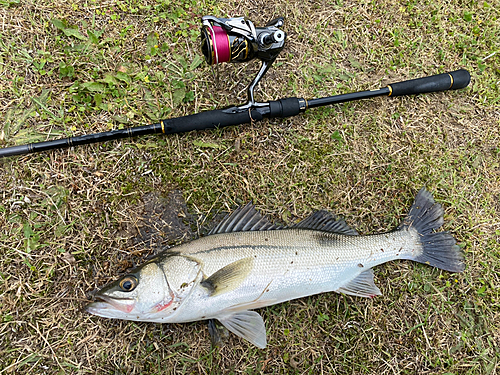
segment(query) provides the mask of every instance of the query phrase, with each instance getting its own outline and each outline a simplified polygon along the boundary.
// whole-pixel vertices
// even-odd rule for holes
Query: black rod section
[[[379,96],[389,96],[390,91],[387,87],[382,89],[365,91],[353,93],[339,95],[328,97],[321,98],[308,100],[308,108],[312,108],[351,101],[364,99],[371,98]]]
[[[308,108],[312,108],[322,106],[376,97],[385,95],[395,97],[395,96],[410,95],[460,89],[467,87],[470,82],[470,75],[467,70],[461,69],[456,71],[406,81],[390,84],[383,88],[379,89],[346,94],[310,100],[308,102]]]
[[[55,149],[60,149],[75,146],[125,138],[149,134],[161,133],[161,124],[152,124],[145,126],[123,129],[91,134],[48,141],[16,146],[0,149],[0,158],[10,156],[32,153],[45,151]]]
[[[411,80],[390,84],[386,87],[379,89],[345,94],[322,98],[307,100],[300,98],[287,98],[269,102],[260,107],[243,110],[237,107],[219,110],[205,111],[197,114],[163,120],[156,124],[92,134],[49,141],[16,146],[0,149],[0,158],[74,146],[143,135],[159,133],[170,134],[245,124],[259,121],[265,118],[283,118],[296,115],[310,108],[382,96],[399,96],[459,89],[466,87],[470,81],[470,75],[468,71],[462,69],[457,71]]]

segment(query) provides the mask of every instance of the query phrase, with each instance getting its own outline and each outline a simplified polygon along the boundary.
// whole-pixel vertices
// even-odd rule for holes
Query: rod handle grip
[[[213,128],[220,128],[228,126],[244,124],[262,120],[263,117],[261,113],[255,109],[243,111],[236,111],[231,114],[231,109],[206,111],[191,115],[171,119],[161,120],[162,132],[166,134],[181,133],[196,130],[203,130]]]
[[[238,125],[260,121],[265,117],[278,117],[282,118],[296,115],[300,113],[300,103],[298,98],[293,97],[269,102],[269,106],[253,108],[244,110],[234,107],[225,109],[206,111],[197,114],[171,119],[161,120],[162,132],[166,134],[177,133],[214,128],[220,128],[228,126]]]
[[[461,69],[456,71],[405,81],[391,84],[387,86],[390,91],[389,96],[395,96],[410,95],[442,91],[460,89],[467,87],[470,82],[470,74],[466,69]]]

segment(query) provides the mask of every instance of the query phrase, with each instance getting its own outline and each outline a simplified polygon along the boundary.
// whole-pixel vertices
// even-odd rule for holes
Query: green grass
[[[464,90],[410,97],[382,98],[314,109],[296,117],[231,128],[163,137],[152,136],[0,160],[0,373],[211,374],[295,373],[371,374],[376,373],[493,374],[499,371],[500,151],[500,15],[498,2],[335,1],[278,3],[169,1],[0,1],[0,147],[151,123],[162,118],[175,117],[244,102],[246,86],[258,69],[258,63],[207,67],[197,46],[201,15],[247,16],[258,25],[283,14],[288,38],[284,51],[257,89],[259,101],[294,96],[309,98],[377,88],[393,82],[465,68],[471,72],[472,84]],[[187,220],[193,231],[205,232],[216,214],[251,200],[276,222],[290,223],[307,216],[313,209],[329,209],[345,217],[349,224],[363,234],[392,230],[404,216],[418,190],[425,185],[445,208],[445,225],[465,251],[467,269],[459,276],[407,262],[385,264],[375,269],[375,280],[384,295],[370,300],[329,293],[261,309],[268,332],[268,349],[259,350],[231,334],[225,347],[212,350],[206,323],[162,325],[98,319],[81,311],[91,292],[141,262],[158,246],[184,241],[163,231],[164,223],[152,228],[154,244],[135,240],[145,224],[145,196],[153,191],[166,198],[177,189],[185,201]]]

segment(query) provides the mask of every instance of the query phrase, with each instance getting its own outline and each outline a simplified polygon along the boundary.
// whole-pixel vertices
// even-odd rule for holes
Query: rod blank
[[[390,84],[386,87],[376,90],[364,91],[308,100],[300,98],[287,98],[268,102],[263,106],[242,110],[237,107],[201,112],[197,114],[170,119],[162,120],[158,123],[149,125],[67,138],[62,139],[16,146],[0,149],[0,158],[69,147],[143,135],[159,133],[169,134],[244,124],[259,121],[265,118],[282,118],[296,115],[310,108],[382,96],[395,96],[410,95],[459,89],[467,87],[470,81],[470,75],[468,71],[462,69],[452,72]]]

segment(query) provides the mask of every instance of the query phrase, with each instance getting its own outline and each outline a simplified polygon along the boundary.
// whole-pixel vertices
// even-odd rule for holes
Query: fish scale
[[[323,232],[300,229],[284,229],[270,232],[251,232],[220,234],[201,239],[197,243],[198,249],[191,248],[186,254],[203,264],[202,269],[205,275],[210,276],[218,270],[241,258],[254,257],[254,263],[252,272],[239,287],[227,295],[212,297],[200,286],[199,298],[204,299],[208,308],[203,309],[203,318],[214,318],[223,310],[259,298],[272,301],[269,305],[314,294],[336,290],[349,281],[357,277],[360,273],[376,265],[395,259],[407,259],[416,254],[414,250],[420,246],[414,230],[367,236],[356,236],[328,235],[326,240]],[[198,311],[192,307],[200,302],[193,299],[178,312],[183,322],[199,320]],[[230,247],[222,245],[229,243],[237,244]]]
[[[297,224],[288,228],[273,225],[250,204],[235,211],[212,230],[209,235],[165,251],[98,292],[96,296],[100,301],[89,304],[85,310],[101,317],[164,323],[180,323],[201,320],[219,320],[226,328],[261,348],[267,345],[266,331],[262,317],[253,310],[286,301],[320,293],[333,291],[363,297],[371,297],[381,294],[374,282],[372,268],[379,264],[398,259],[408,259],[453,272],[461,272],[464,268],[463,255],[452,236],[447,232],[435,232],[443,223],[443,209],[423,188],[417,195],[409,213],[400,226],[391,232],[364,236],[359,235],[342,220],[325,211],[319,211]],[[215,324],[209,323],[209,331],[216,337],[220,337]]]

